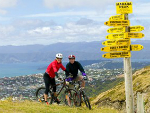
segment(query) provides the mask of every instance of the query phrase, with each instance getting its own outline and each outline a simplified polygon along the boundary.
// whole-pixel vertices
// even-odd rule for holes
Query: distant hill
[[[74,54],[77,56],[77,60],[98,60],[103,59],[102,56],[103,52],[100,51],[100,48],[103,47],[101,43],[102,43],[102,41],[98,41],[96,42],[84,42],[66,43],[59,43],[48,45],[35,45],[17,46],[0,46],[0,63],[5,63],[24,62],[48,62],[54,59],[56,53],[60,52],[64,54],[64,61],[67,61],[67,58],[69,54]],[[132,52],[132,58],[135,59],[150,59],[150,41],[148,40],[142,40],[140,41],[136,41],[132,43],[135,44],[141,44],[144,46],[144,50],[137,52]]]
[[[89,65],[88,64],[84,67],[86,68],[89,69],[87,68],[94,69],[105,69],[103,68],[108,69],[119,69],[123,68],[123,61],[118,61],[112,60],[114,61],[110,60],[106,61],[103,60],[99,62],[98,61],[97,59],[94,64],[94,61],[93,64]],[[140,62],[137,61],[136,62],[132,62],[132,69],[140,69],[146,66],[150,65],[150,62],[146,61],[141,61],[143,62],[138,61]],[[83,61],[82,60],[81,65],[82,63],[85,64],[83,63],[87,61]]]
[[[118,85],[111,89],[107,91],[100,94],[92,101],[93,105],[98,105],[99,107],[104,106],[110,106],[115,108],[118,109],[122,110],[125,109],[125,86],[124,82],[119,83]],[[150,109],[150,100],[149,102],[150,98],[150,66],[148,66],[134,73],[133,78],[133,86],[135,102],[135,107],[136,105],[136,101],[137,93],[140,92],[144,94],[144,100],[146,113],[149,113]]]
[[[83,66],[91,65],[91,64],[100,62],[104,62],[106,60],[82,60],[80,61],[79,61],[82,65]],[[39,70],[43,70],[44,68],[44,71],[47,67],[46,65],[45,67],[41,67],[37,69]],[[68,62],[67,60],[67,62],[63,62],[63,64],[65,67]],[[150,62],[149,61],[149,63],[150,63]]]

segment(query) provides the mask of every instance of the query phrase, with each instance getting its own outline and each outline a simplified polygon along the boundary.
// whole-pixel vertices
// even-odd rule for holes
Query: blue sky
[[[109,17],[115,15],[116,13],[115,3],[123,0],[78,0],[74,1],[70,0],[0,0],[0,46],[7,45],[22,45],[41,44],[46,45],[59,42],[67,42],[96,41],[105,40],[105,37],[107,34],[106,30],[110,27],[105,26],[103,22],[108,21]],[[142,25],[146,28],[143,32],[145,36],[142,40],[149,40],[150,32],[150,0],[132,0],[133,4],[133,14],[130,14],[131,25]]]

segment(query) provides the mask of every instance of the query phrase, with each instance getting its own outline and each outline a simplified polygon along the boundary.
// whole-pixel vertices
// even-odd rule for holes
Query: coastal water
[[[0,78],[7,77],[11,77],[18,76],[27,75],[40,73],[44,73],[46,69],[46,68],[49,64],[49,62],[34,62],[30,63],[2,63],[4,64],[0,63]],[[135,59],[133,60],[132,58],[132,62],[150,62],[150,59]],[[124,60],[122,59],[118,60],[122,62]],[[62,63],[65,65],[66,65],[66,62]]]
[[[44,73],[46,69],[45,69],[42,67],[46,67],[50,64],[46,62],[44,63],[15,63],[7,64],[9,63],[5,64],[0,64],[0,78],[5,77],[11,77],[25,75],[40,73]],[[42,68],[42,69],[39,70],[38,68]]]

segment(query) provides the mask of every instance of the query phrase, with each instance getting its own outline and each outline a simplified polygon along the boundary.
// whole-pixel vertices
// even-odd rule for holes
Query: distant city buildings
[[[3,100],[6,98],[11,97],[12,97],[13,100],[18,100],[29,99],[34,100],[36,99],[35,94],[36,91],[38,87],[44,86],[43,75],[41,72],[40,74],[36,74],[23,76],[11,77],[0,78],[0,99]],[[94,86],[95,81],[98,80],[101,82],[105,82],[107,80],[113,80],[117,78],[118,76],[123,74],[123,69],[108,69],[104,68],[100,69],[104,64],[105,63],[96,63],[91,65],[85,66],[85,68],[86,72],[89,78],[89,81],[86,83],[90,83],[91,86]],[[63,75],[65,74],[61,71],[60,70],[59,75]]]

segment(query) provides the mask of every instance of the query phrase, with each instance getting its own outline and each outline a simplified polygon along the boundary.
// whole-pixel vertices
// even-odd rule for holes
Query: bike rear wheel
[[[43,103],[44,101],[45,103],[44,94],[44,93],[46,89],[45,87],[42,87],[38,88],[36,92],[36,96],[39,102]],[[47,101],[50,103],[52,102],[52,98],[51,93],[48,93]]]

